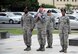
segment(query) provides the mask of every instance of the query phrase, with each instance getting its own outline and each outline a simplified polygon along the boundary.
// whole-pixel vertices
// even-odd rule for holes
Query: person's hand
[[[30,30],[33,31],[33,29]]]
[[[68,32],[68,34],[71,34],[71,32]]]

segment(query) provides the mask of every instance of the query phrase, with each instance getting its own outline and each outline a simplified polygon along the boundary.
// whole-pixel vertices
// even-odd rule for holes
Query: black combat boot
[[[45,48],[52,48],[52,46],[48,46]]]
[[[65,46],[64,49],[64,53],[67,53],[67,46]]]
[[[29,47],[28,45],[26,49],[23,50],[26,51],[30,51],[31,49],[30,45]]]
[[[39,51],[45,51],[45,49],[44,45],[40,45],[40,48],[36,50]]]
[[[64,52],[64,45],[62,45],[62,50],[58,51],[60,52]]]

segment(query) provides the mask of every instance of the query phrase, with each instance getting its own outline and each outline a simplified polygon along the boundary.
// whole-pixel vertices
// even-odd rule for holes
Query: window
[[[23,15],[20,13],[14,13],[14,15]]]
[[[58,13],[54,10],[52,10],[52,13]]]
[[[73,14],[75,12],[73,11],[67,11],[66,14]]]
[[[61,1],[63,0],[59,0]]]
[[[64,1],[65,1],[66,0],[64,0]]]
[[[74,1],[77,2],[77,0]]]
[[[77,11],[76,13],[78,13]]]
[[[68,1],[70,0],[66,0]]]
[[[69,16],[69,19],[74,20],[75,20],[75,17],[73,16]]]
[[[6,16],[6,14],[0,14],[0,16]]]
[[[74,0],[71,1],[74,2]]]
[[[34,13],[29,13],[32,15],[34,15]]]

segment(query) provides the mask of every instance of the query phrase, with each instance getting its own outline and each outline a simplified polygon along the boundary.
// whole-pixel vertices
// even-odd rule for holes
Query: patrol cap
[[[51,10],[48,10],[47,13],[51,13]]]

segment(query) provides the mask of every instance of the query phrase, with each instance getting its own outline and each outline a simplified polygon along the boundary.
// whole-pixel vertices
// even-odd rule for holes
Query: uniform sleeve
[[[53,27],[54,29],[56,25],[55,21],[55,19],[54,15],[51,19],[53,23]]]
[[[70,34],[71,33],[70,22],[69,17],[67,18],[68,28],[68,33]]]
[[[39,19],[38,18],[38,13],[37,13],[34,18],[34,22],[36,23]]]
[[[23,15],[21,18],[21,25],[23,28]]]
[[[59,29],[60,21],[60,16],[58,19],[58,27]]]
[[[35,26],[34,18],[31,16],[30,17],[31,28],[32,30]]]

